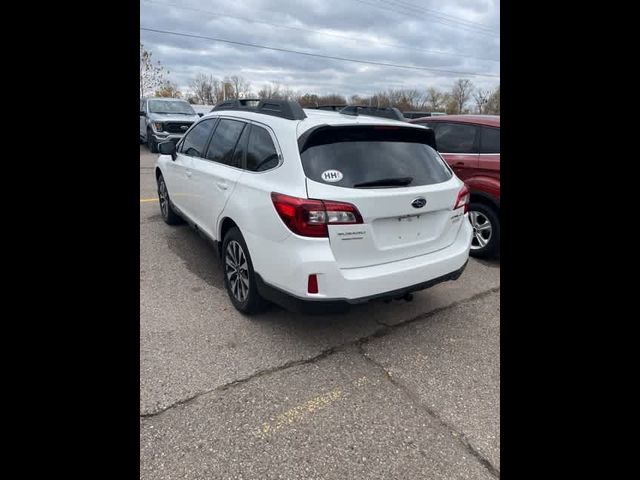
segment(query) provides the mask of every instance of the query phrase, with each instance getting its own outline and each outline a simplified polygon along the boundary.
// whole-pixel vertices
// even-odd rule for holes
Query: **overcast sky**
[[[490,75],[480,76],[386,67],[319,58],[242,46],[208,40],[144,31],[140,32],[141,41],[170,72],[169,79],[177,83],[180,90],[189,90],[190,80],[199,73],[212,74],[219,78],[230,75],[240,75],[250,81],[253,93],[274,81],[304,93],[355,95],[369,95],[386,88],[416,88],[422,90],[432,86],[448,90],[457,78],[469,78],[477,87],[492,88],[499,85],[499,53],[500,1],[483,0],[235,0],[141,0],[141,27],[149,28],[353,59]]]

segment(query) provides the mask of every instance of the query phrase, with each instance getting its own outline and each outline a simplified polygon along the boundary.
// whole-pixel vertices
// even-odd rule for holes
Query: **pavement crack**
[[[229,382],[211,389],[199,392],[185,399],[180,400],[160,409],[147,413],[141,413],[140,418],[150,418],[158,416],[176,407],[190,403],[200,397],[211,393],[224,391],[235,386],[243,384],[260,377],[298,366],[312,364],[321,360],[329,356],[338,351],[342,347],[331,347],[312,357],[304,359],[290,361],[278,366],[260,370],[246,377]]]
[[[361,342],[358,346],[358,351],[363,358],[381,372],[388,381],[397,388],[418,408],[423,411],[432,418],[455,438],[458,439],[467,452],[479,461],[487,470],[492,475],[497,478],[500,478],[500,471],[481,453],[476,449],[463,432],[459,431],[452,425],[445,420],[434,410],[423,403],[420,399],[418,395],[407,386],[392,376],[385,366],[372,358],[364,348],[364,346]]]
[[[351,343],[358,345],[366,343],[372,339],[385,335],[396,329],[434,316],[442,312],[487,296],[500,290],[500,286],[498,286],[473,295],[464,299],[459,300],[447,305],[420,314],[405,321],[394,324],[388,324],[376,319],[376,322],[383,327],[381,330],[377,331],[370,335],[354,341]]]
[[[301,365],[313,364],[337,352],[342,351],[350,347],[357,347],[361,353],[364,352],[363,345],[375,339],[383,337],[402,327],[431,317],[441,312],[484,297],[500,290],[498,286],[436,309],[418,315],[405,321],[392,325],[376,320],[376,323],[382,327],[369,335],[324,350],[317,355],[304,359],[289,361],[278,366],[260,370],[246,377],[229,382],[211,389],[199,392],[185,399],[180,400],[160,409],[147,413],[140,413],[140,418],[151,418],[162,414],[176,407],[187,404],[204,395],[216,392],[221,392],[258,378]],[[499,473],[489,462],[492,469]]]

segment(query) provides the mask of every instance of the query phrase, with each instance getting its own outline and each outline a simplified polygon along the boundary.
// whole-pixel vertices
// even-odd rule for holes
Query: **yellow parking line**
[[[158,198],[142,198],[144,199],[140,199],[140,203],[155,202],[159,201],[158,200]]]
[[[274,434],[281,429],[303,421],[313,415],[317,412],[330,406],[345,398],[345,393],[341,388],[336,388],[331,391],[322,395],[317,396],[303,403],[297,405],[271,419],[271,421],[264,422],[261,427],[256,431],[257,435],[265,439]],[[369,386],[375,386],[379,384],[379,380],[371,380],[364,375],[351,382],[351,385],[357,388],[361,388]]]

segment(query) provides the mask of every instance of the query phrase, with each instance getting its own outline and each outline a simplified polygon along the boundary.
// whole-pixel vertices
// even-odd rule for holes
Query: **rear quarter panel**
[[[307,193],[294,129],[279,132],[273,129],[282,159],[279,166],[266,172],[255,172],[243,171],[236,184],[232,196],[217,220],[216,239],[222,242],[221,233],[222,222],[228,217],[237,224],[247,244],[256,271],[261,273],[274,267],[272,257],[269,253],[274,244],[279,244],[292,234],[279,217],[272,202],[271,193],[276,192],[298,197],[306,197]]]

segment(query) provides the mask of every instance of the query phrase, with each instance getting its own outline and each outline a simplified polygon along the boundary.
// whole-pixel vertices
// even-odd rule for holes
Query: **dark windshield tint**
[[[187,155],[197,157],[203,157],[204,153],[204,148],[211,133],[215,125],[216,119],[208,119],[199,123],[188,132],[184,138],[181,148],[181,152]]]
[[[439,123],[436,128],[436,138],[438,151],[445,153],[478,153],[475,139],[477,127],[472,125],[448,123]]]
[[[373,182],[378,182],[375,188],[428,185],[443,182],[451,178],[452,174],[435,150],[427,144],[432,132],[425,129],[416,129],[380,127],[336,127],[313,134],[308,140],[301,154],[302,163],[306,176],[312,180],[337,186],[353,188],[357,185]],[[334,181],[342,175],[341,180]]]
[[[190,104],[184,101],[177,100],[173,101],[155,100],[149,100],[149,111],[153,113],[164,113],[183,114],[194,115],[196,114]]]
[[[253,125],[252,128],[247,155],[246,166],[247,170],[256,172],[268,170],[277,166],[279,161],[279,157],[269,133],[266,129]]]
[[[209,146],[206,156],[207,159],[227,165],[239,167],[240,165],[234,164],[234,158],[233,154],[235,146],[245,125],[244,122],[222,119],[217,127],[211,140]]]

